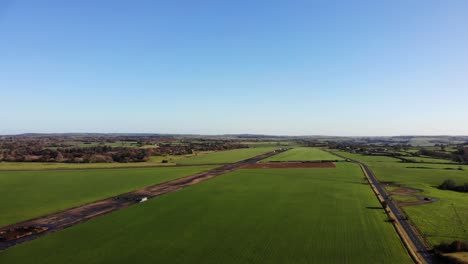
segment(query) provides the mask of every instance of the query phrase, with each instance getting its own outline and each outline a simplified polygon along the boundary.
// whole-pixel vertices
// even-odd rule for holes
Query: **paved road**
[[[398,221],[403,228],[421,256],[427,263],[433,263],[432,255],[428,251],[425,246],[423,242],[420,238],[415,232],[404,216],[395,204],[393,200],[389,199],[389,197],[385,191],[382,186],[368,166],[362,163],[360,163],[363,167],[370,178],[372,182],[376,187],[382,196],[387,202],[388,207],[393,213],[397,217],[396,221]]]
[[[256,163],[261,160],[285,151],[288,149],[279,149],[261,155],[238,162],[229,164],[213,169],[182,178],[151,186],[135,191],[123,194],[62,211],[59,212],[3,227],[0,227],[0,231],[12,232],[21,227],[44,227],[48,229],[43,232],[35,234],[30,234],[16,239],[0,240],[0,251],[4,250],[14,245],[28,241],[36,238],[86,221],[93,218],[118,210],[125,208],[138,203],[145,197],[148,199],[179,190],[186,187],[238,169],[242,167]]]
[[[417,253],[428,263],[433,263],[433,258],[430,252],[426,248],[423,242],[420,238],[415,232],[404,216],[391,198],[390,200],[388,195],[374,174],[367,165],[359,161],[350,159],[341,155],[333,153],[333,154],[343,158],[351,160],[352,162],[360,164],[364,169],[368,175],[372,182],[376,187],[378,191],[387,202],[388,207],[393,213],[396,217],[398,222],[402,227],[408,236],[411,240],[417,250]]]

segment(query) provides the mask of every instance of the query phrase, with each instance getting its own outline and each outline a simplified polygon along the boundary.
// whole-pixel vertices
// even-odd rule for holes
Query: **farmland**
[[[412,263],[409,256],[389,219],[367,183],[359,166],[329,152],[324,147],[324,143],[305,139],[286,140],[186,139],[176,139],[151,145],[144,142],[156,142],[148,136],[144,141],[127,141],[135,146],[112,149],[108,146],[105,153],[116,159],[128,152],[130,159],[126,162],[103,162],[93,158],[93,149],[77,144],[79,151],[56,148],[70,159],[61,163],[52,151],[33,149],[34,142],[25,137],[20,144],[7,138],[5,143],[8,149],[5,161],[0,163],[0,210],[2,214],[0,226],[16,223],[36,217],[52,214],[47,217],[21,224],[22,227],[47,226],[48,231],[30,237],[30,242],[11,235],[14,229],[2,229],[0,235],[0,262],[28,263],[39,259],[44,263],[112,263],[132,260],[144,263],[192,263],[196,262],[211,263]],[[418,227],[431,245],[458,240],[467,240],[468,218],[467,193],[440,190],[436,186],[449,178],[462,185],[468,181],[468,166],[464,165],[459,146],[436,146],[426,147],[327,143],[338,154],[364,162],[372,169],[395,201],[409,217],[409,221]],[[145,161],[137,162],[139,152],[130,152],[140,146],[150,146]],[[145,187],[195,174],[216,167],[214,171],[142,190]],[[156,197],[140,205],[137,200],[124,200],[128,197]],[[105,201],[96,201],[139,189],[127,197],[111,198]],[[73,163],[74,155],[85,155],[82,163]],[[41,156],[41,161],[30,162],[36,150]],[[268,152],[272,153],[237,164],[232,163],[251,158]],[[18,158],[25,157],[25,161],[12,161],[12,157]],[[10,237],[21,243],[15,246]],[[53,248],[55,255],[46,256]],[[103,136],[99,142],[108,142]],[[280,147],[282,151],[272,152]]]
[[[268,162],[273,161],[309,161],[330,160],[341,160],[341,158],[324,151],[318,148],[304,147],[297,147],[275,156],[269,158],[262,161]]]
[[[69,163],[47,162],[0,162],[0,171],[6,171],[29,170],[44,170],[77,169],[85,169],[118,168],[130,168],[151,167],[170,166],[175,164],[174,162],[162,163],[162,160],[165,159],[172,161],[186,157],[184,156],[171,156],[167,157],[157,156],[152,156],[149,161],[145,162],[114,163]]]
[[[237,162],[238,161],[253,157],[260,154],[271,151],[277,148],[273,143],[270,147],[256,147],[230,150],[213,152],[214,151],[198,152],[196,154],[178,155],[153,156],[146,162],[113,163],[69,163],[47,162],[0,162],[0,171],[33,170],[44,170],[67,169],[89,169],[112,168],[131,168],[154,167],[160,167],[173,166],[177,164],[186,165],[209,164],[217,164]],[[167,161],[167,163],[162,163],[163,159]]]
[[[279,148],[283,147],[284,148],[291,147],[295,147],[299,146],[297,143],[289,141],[242,141],[241,143],[249,146],[250,147],[256,147],[254,148],[263,147],[274,147]]]
[[[449,161],[451,160],[441,159],[426,157],[403,157],[414,162],[427,163],[439,163],[452,164],[455,162]]]
[[[404,207],[404,211],[408,214],[411,221],[415,223],[432,245],[455,240],[468,240],[468,201],[468,194],[452,191],[440,190],[436,187],[448,178],[460,183],[468,182],[468,166],[444,164],[401,163],[398,159],[388,157],[368,156],[337,151],[337,153],[347,156],[354,159],[361,160],[370,166],[380,181],[391,182],[405,186],[422,190],[417,195],[437,199],[434,203],[421,205]],[[410,198],[397,196],[395,199],[405,200]]]
[[[0,210],[2,216],[0,220],[0,226],[14,223],[79,205],[155,184],[190,175],[213,167],[199,166],[197,167],[157,168],[127,169],[81,170],[36,171],[0,172]]]
[[[103,263],[130,262],[145,263],[347,263],[412,263],[391,225],[387,222],[385,214],[365,181],[358,166],[347,163],[339,163],[336,168],[317,169],[248,169],[240,170],[105,216],[15,247],[0,253],[0,263]]]
[[[249,158],[274,150],[278,147],[273,146],[271,147],[263,147],[253,148],[237,149],[224,151],[214,152],[203,154],[204,153],[184,159],[176,160],[177,164],[191,165],[198,164],[215,164],[230,163],[240,161]]]

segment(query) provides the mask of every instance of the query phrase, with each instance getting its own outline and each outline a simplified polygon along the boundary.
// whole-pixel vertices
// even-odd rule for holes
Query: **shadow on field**
[[[379,206],[368,206],[365,208],[370,209],[378,209],[383,210],[383,208]]]

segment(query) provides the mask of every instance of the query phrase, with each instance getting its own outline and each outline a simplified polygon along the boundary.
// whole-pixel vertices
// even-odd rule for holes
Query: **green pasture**
[[[29,170],[50,170],[73,169],[80,169],[121,168],[131,168],[148,167],[171,166],[175,165],[175,162],[163,163],[162,162],[163,159],[170,159],[175,160],[186,157],[182,156],[172,156],[168,158],[161,156],[152,156],[149,161],[145,162],[114,163],[70,163],[48,162],[0,162],[0,171],[6,171]]]
[[[365,180],[359,167],[349,163],[339,163],[335,169],[272,169],[240,170],[122,210],[14,247],[0,253],[0,263],[69,263],[206,263],[412,263],[390,222],[386,222],[386,215]]]
[[[341,160],[343,159],[322,150],[318,148],[306,147],[297,147],[284,152],[266,159],[262,160],[263,162],[278,161],[308,161],[329,160]]]
[[[241,144],[243,144],[247,145],[252,148],[265,147],[275,147],[279,148],[284,147],[290,147],[297,146],[297,143],[290,141],[242,141]]]
[[[402,158],[404,158],[419,163],[441,163],[452,164],[456,164],[456,163],[450,160],[446,159],[442,159],[427,157],[420,157],[406,156]]]
[[[181,160],[184,159],[195,157],[195,154],[188,154],[186,155],[173,155],[155,156],[151,156],[149,161],[145,162],[114,163],[69,163],[47,162],[0,162],[0,171],[7,171],[30,170],[50,170],[73,169],[97,169],[120,168],[131,168],[154,167],[162,167],[173,166]],[[200,152],[196,155],[203,155],[215,152]],[[167,160],[167,163],[163,163],[163,160]]]
[[[0,172],[0,226],[7,225],[76,206],[97,200],[109,197],[159,183],[204,171],[213,167],[199,166],[195,167],[183,167],[161,168],[81,170],[34,171]]]
[[[273,146],[269,147],[247,148],[230,150],[205,153],[201,153],[195,156],[190,157],[185,159],[181,159],[175,162],[178,164],[190,165],[195,164],[210,164],[231,163],[236,162],[253,157],[272,151],[279,147]]]
[[[458,239],[468,241],[468,193],[463,193],[445,190],[440,190],[436,187],[447,179],[451,179],[455,181],[460,185],[468,181],[468,166],[464,166],[448,164],[432,164],[410,163],[402,163],[395,159],[387,157],[372,157],[335,151],[345,156],[365,162],[374,172],[380,181],[387,181],[422,190],[423,191],[417,195],[430,197],[438,199],[435,203],[421,205],[404,207],[410,218],[424,234],[430,243],[434,245],[438,244],[443,241],[450,242]]]
[[[392,199],[400,202],[415,202],[419,200],[415,197],[417,196],[407,195],[392,195]]]

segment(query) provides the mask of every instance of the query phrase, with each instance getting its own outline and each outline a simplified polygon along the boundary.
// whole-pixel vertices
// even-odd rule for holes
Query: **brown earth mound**
[[[332,168],[336,167],[334,163],[332,162],[271,162],[269,163],[261,163],[251,164],[243,167],[243,169],[254,169],[273,168]]]

